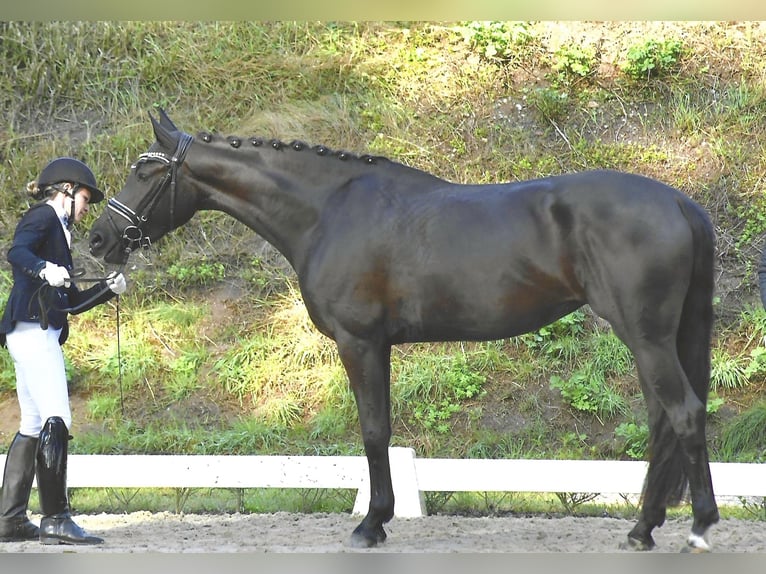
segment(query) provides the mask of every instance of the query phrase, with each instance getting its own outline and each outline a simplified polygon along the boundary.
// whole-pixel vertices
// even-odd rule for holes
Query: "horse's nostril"
[[[103,239],[100,234],[96,233],[95,233],[90,236],[89,246],[91,250],[99,248],[102,244],[103,243]]]

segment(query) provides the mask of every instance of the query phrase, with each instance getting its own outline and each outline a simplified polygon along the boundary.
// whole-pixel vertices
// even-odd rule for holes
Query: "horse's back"
[[[322,299],[332,299],[334,319],[354,324],[354,329],[369,330],[381,321],[393,340],[454,340],[502,338],[534,330],[587,303],[611,322],[630,299],[645,305],[681,304],[689,279],[694,239],[681,206],[692,201],[678,190],[646,177],[611,171],[593,171],[515,183],[477,186],[442,183],[430,192],[408,196],[404,190],[383,209],[363,219],[357,206],[354,221],[334,219],[332,242],[314,262],[316,277],[304,277],[308,305],[321,325]]]

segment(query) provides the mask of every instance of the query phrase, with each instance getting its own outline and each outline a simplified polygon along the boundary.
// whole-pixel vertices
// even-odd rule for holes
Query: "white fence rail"
[[[69,455],[68,487],[181,488],[342,488],[358,490],[353,512],[365,514],[369,501],[369,479],[366,459],[361,456],[301,456],[117,455]],[[418,459],[411,448],[391,447],[390,452],[392,478],[396,500],[395,515],[401,517],[425,516],[424,491],[468,491],[567,492],[632,495],[641,493],[647,463],[636,461],[524,460],[510,459]],[[766,497],[766,464],[728,463],[710,463],[716,497]],[[4,466],[5,456],[0,455],[0,466]]]

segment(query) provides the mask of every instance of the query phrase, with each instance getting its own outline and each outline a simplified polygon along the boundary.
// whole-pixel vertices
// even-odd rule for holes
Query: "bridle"
[[[144,162],[155,161],[161,162],[167,166],[167,171],[164,176],[141,200],[135,210],[114,198],[108,199],[106,213],[108,221],[123,243],[124,265],[131,252],[139,248],[148,249],[151,245],[151,238],[145,234],[143,228],[156,205],[168,187],[170,191],[170,230],[174,225],[174,218],[178,168],[182,163],[194,138],[190,135],[182,132],[179,137],[176,147],[172,155],[161,152],[148,152],[141,154],[131,169],[135,169]],[[120,327],[119,296],[117,296],[117,334],[120,392],[121,404],[123,403],[122,388],[122,366],[120,354]],[[115,220],[115,216],[120,216],[128,221],[128,225],[121,231]],[[124,404],[122,408],[124,415]]]
[[[181,165],[194,138],[189,134],[181,133],[175,150],[172,155],[161,152],[148,152],[141,154],[131,169],[136,169],[140,164],[151,161],[161,162],[167,166],[167,171],[165,175],[141,200],[135,210],[114,198],[107,199],[107,219],[117,233],[121,235],[126,260],[131,252],[139,248],[147,248],[151,246],[151,238],[145,234],[143,228],[164,191],[169,188],[171,196],[170,201],[170,228],[173,228],[178,167]],[[121,231],[114,219],[113,214],[128,220],[128,225]]]

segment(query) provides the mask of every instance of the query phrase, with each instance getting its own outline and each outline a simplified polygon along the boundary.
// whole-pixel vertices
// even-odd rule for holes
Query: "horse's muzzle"
[[[98,231],[92,229],[89,240],[89,251],[92,256],[97,257],[102,257],[105,262],[112,264],[125,264],[129,258],[130,251],[122,248],[121,242],[114,242],[111,246],[104,236]]]

